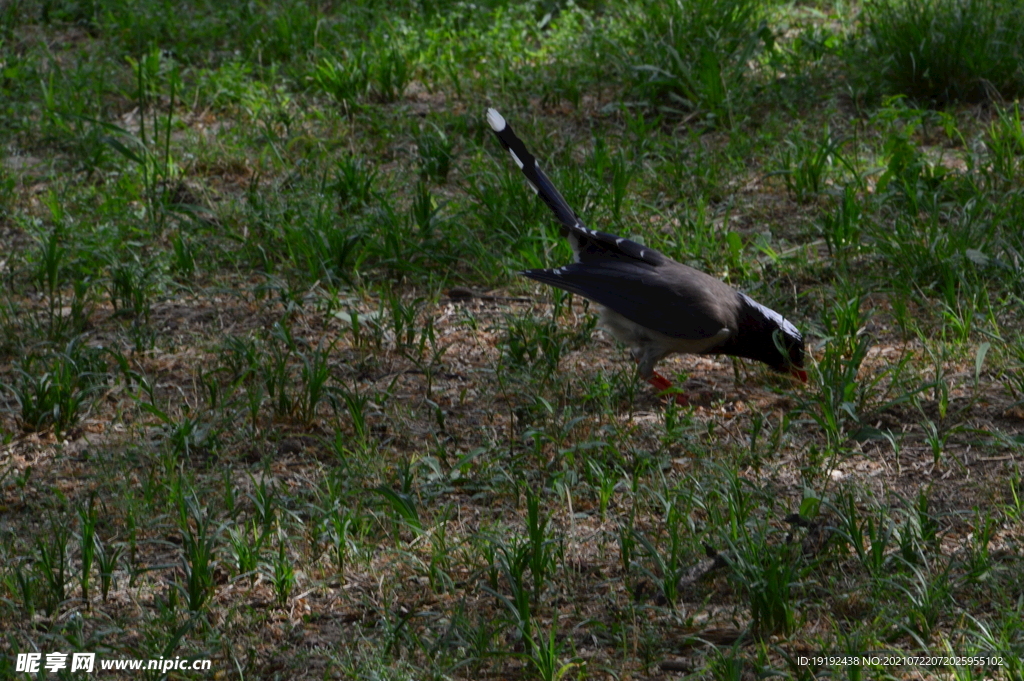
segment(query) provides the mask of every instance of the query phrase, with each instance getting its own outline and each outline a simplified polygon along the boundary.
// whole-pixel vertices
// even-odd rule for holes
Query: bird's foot
[[[657,372],[653,372],[652,376],[646,380],[661,393],[673,388],[673,383]],[[689,406],[690,402],[686,394],[677,391],[673,396],[678,406]]]
[[[807,383],[808,379],[807,372],[804,370],[795,368],[791,370],[791,375],[799,380],[804,383]]]

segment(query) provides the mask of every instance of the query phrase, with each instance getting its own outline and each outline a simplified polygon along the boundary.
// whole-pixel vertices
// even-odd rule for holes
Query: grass
[[[873,2],[867,4],[864,26],[866,40],[859,58],[866,61],[865,75],[873,66],[875,73],[868,76],[874,87],[889,94],[900,93],[922,101],[944,102],[955,101],[1009,101],[1019,96],[1024,85],[1019,68],[1020,59],[1019,44],[1024,31],[1024,17],[1020,6],[1013,2],[981,2],[974,0],[902,0],[898,2]]]
[[[103,658],[208,658],[224,678],[541,679],[660,678],[674,668],[693,678],[808,677],[851,670],[800,665],[800,655],[829,651],[1000,657],[1004,664],[860,668],[858,678],[1020,678],[1024,628],[1020,599],[1024,437],[1023,176],[1015,8],[946,0],[802,6],[751,2],[457,2],[217,4],[23,1],[0,8],[0,678],[13,677],[17,653],[95,651]],[[532,286],[514,271],[569,262],[569,247],[482,120],[487,105],[503,111],[589,226],[629,236],[712,273],[783,313],[808,334],[811,382],[803,388],[746,362],[687,356],[665,361],[662,372],[709,398],[691,409],[664,402],[639,380],[629,354],[596,330],[596,308],[578,297]]]

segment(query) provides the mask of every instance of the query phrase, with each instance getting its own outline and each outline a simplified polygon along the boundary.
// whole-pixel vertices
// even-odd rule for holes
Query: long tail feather
[[[487,121],[504,148],[509,151],[514,160],[521,169],[532,187],[553,212],[558,220],[568,229],[579,228],[581,224],[578,217],[549,179],[538,166],[535,158],[526,148],[523,142],[519,139],[499,112],[492,108],[487,110]]]

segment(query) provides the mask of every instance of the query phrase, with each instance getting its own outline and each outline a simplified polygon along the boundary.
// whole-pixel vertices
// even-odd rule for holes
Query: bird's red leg
[[[660,392],[667,390],[674,386],[668,379],[654,371],[651,376],[645,380]],[[681,406],[688,406],[689,402],[688,397],[682,393],[675,393],[674,396],[676,403]]]
[[[791,375],[798,379],[803,383],[807,383],[807,372],[803,370],[795,368],[791,370]]]

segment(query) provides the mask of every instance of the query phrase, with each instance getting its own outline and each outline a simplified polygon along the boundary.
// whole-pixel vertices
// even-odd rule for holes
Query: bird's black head
[[[736,347],[731,354],[763,362],[778,372],[789,373],[806,383],[807,377],[804,369],[805,353],[805,343],[801,332],[780,314],[758,303],[744,294],[740,294],[745,305],[745,314],[741,315],[741,325],[736,338]]]
[[[783,324],[772,333],[772,340],[775,347],[777,362],[768,364],[777,371],[790,373],[805,383],[807,379],[807,375],[804,369],[805,343],[802,335],[789,321],[783,320]]]

